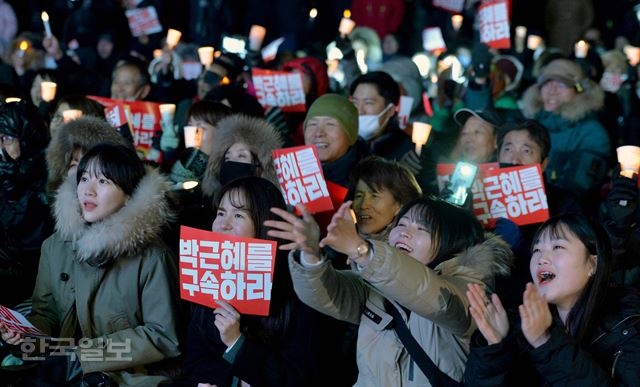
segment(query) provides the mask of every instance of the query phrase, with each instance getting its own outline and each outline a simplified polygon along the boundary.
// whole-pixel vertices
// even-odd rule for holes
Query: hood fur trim
[[[604,105],[604,92],[600,86],[589,80],[589,85],[584,92],[576,94],[576,98],[572,103],[564,104],[557,109],[556,113],[569,122],[575,122],[584,118],[588,115],[601,109]],[[525,117],[533,119],[543,108],[542,100],[539,89],[537,85],[532,85],[524,93],[521,101],[523,113]]]
[[[46,157],[49,175],[48,182],[48,190],[52,192],[56,191],[60,186],[67,175],[69,164],[71,160],[73,150],[80,147],[85,152],[97,144],[103,142],[110,142],[130,147],[133,145],[123,137],[103,119],[88,116],[84,116],[76,120],[70,121],[59,128],[55,133],[46,151]]]
[[[76,257],[81,262],[86,261],[95,266],[102,266],[122,256],[134,255],[142,250],[153,240],[159,237],[164,226],[174,219],[174,214],[170,207],[167,197],[170,187],[168,181],[155,170],[148,169],[146,173],[124,207],[100,222],[89,225],[82,218],[76,191],[77,186],[75,176],[67,178],[58,191],[54,206],[54,213],[56,221],[56,229],[61,235],[64,240],[72,241],[76,250]]]
[[[265,120],[244,115],[232,115],[219,121],[217,127],[216,140],[205,171],[202,189],[205,195],[212,197],[218,192],[221,187],[219,180],[221,167],[224,161],[224,156],[227,150],[234,144],[240,142],[245,143],[258,158],[262,169],[262,177],[271,181],[278,187],[278,182],[274,171],[271,151],[283,147],[283,141],[275,127]]]
[[[501,238],[493,234],[488,233],[484,242],[473,246],[449,260],[445,261],[437,267],[441,269],[446,266],[463,266],[471,269],[483,277],[483,282],[488,283],[493,283],[493,277],[497,275],[505,276],[510,274],[514,259],[512,251],[508,244]]]

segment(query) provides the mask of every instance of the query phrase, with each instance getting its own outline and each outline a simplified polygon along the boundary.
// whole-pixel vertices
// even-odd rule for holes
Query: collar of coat
[[[58,190],[54,206],[54,213],[56,221],[56,229],[65,240],[73,242],[77,259],[81,262],[88,262],[93,265],[100,266],[107,264],[121,256],[134,255],[145,248],[153,240],[160,236],[163,227],[174,217],[167,198],[170,186],[166,179],[155,170],[147,169],[146,175],[142,179],[124,207],[101,221],[89,225],[82,219],[80,206],[76,191],[77,186],[75,176],[68,178]]]
[[[580,121],[591,113],[598,111],[604,106],[604,92],[599,85],[590,82],[590,86],[582,93],[577,93],[575,99],[572,103],[568,103],[561,106],[554,112],[565,120],[572,122]],[[542,98],[540,94],[540,90],[537,85],[531,85],[525,92],[521,100],[523,113],[528,118],[533,118],[542,110],[543,106]]]
[[[453,274],[466,268],[471,270],[481,277],[484,282],[493,286],[495,275],[506,276],[510,274],[512,263],[513,265],[513,254],[508,244],[501,237],[488,233],[485,241],[471,247],[456,255],[451,259],[445,261],[439,264],[435,269],[443,274]]]

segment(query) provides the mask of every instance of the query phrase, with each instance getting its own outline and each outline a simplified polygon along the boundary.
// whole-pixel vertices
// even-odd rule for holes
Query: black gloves
[[[606,198],[605,204],[610,220],[612,220],[618,230],[634,226],[637,221],[638,193],[639,191],[637,185],[638,176],[634,174],[632,179],[619,175],[618,171],[616,168],[613,172],[611,189]]]

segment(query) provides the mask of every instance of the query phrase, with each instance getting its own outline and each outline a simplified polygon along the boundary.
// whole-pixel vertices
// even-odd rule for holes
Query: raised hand
[[[264,222],[265,226],[272,228],[267,234],[272,237],[283,239],[292,242],[279,246],[280,250],[300,250],[318,259],[320,255],[320,247],[319,245],[320,231],[318,224],[303,204],[299,204],[295,207],[302,213],[302,219],[284,210],[277,208],[271,208],[271,212],[281,217],[284,221],[269,220]]]
[[[552,322],[552,317],[547,303],[540,295],[537,289],[532,283],[528,283],[523,296],[523,305],[518,306],[522,323],[521,328],[524,336],[531,345],[536,348],[547,342],[550,337],[549,329]]]
[[[477,284],[467,284],[468,290],[466,294],[470,304],[470,311],[480,331],[489,344],[496,344],[502,341],[506,336],[509,330],[509,323],[508,318],[499,298],[495,293],[491,295],[491,300],[486,299],[484,288]]]
[[[222,342],[228,347],[235,343],[240,336],[240,320],[241,316],[239,312],[225,301],[217,300],[218,308],[214,309],[215,320],[213,324],[218,328]]]
[[[365,241],[358,235],[355,224],[349,210],[352,202],[348,201],[343,204],[334,215],[327,229],[327,235],[320,243],[320,247],[329,246],[339,252],[347,255],[352,258],[355,257],[357,247]]]

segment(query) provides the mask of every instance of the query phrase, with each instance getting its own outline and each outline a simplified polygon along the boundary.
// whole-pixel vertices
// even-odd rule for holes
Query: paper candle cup
[[[529,35],[528,39],[527,40],[527,48],[534,51],[538,49],[542,44],[542,39],[540,36],[534,35]]]
[[[350,18],[351,14],[350,9],[349,11],[348,9],[344,11],[339,27],[339,32],[342,37],[344,37],[350,34],[355,27],[356,23]]]
[[[45,30],[46,37],[52,37],[52,33],[49,21],[49,17],[47,13],[43,11],[41,14],[41,19],[42,19]]]
[[[162,119],[165,123],[171,124],[173,123],[176,106],[175,104],[161,104],[159,107]]]
[[[41,97],[45,102],[49,102],[55,99],[57,84],[53,82],[50,82],[44,81],[42,82],[41,83]]]
[[[524,39],[523,38],[525,37],[527,32],[527,28],[523,26],[517,26],[515,29],[515,31],[516,37]]]
[[[627,145],[628,146],[622,146],[617,148],[617,154],[618,160],[621,166],[621,170],[620,174],[627,177],[631,178],[634,173],[637,174],[640,168],[640,147]]]
[[[199,47],[198,52],[199,58],[202,65],[208,68],[213,62],[214,58],[214,48],[212,47]]]
[[[62,112],[63,118],[63,122],[66,123],[73,120],[80,118],[83,114],[84,113],[80,110],[76,109],[69,109]]]
[[[175,48],[180,40],[182,34],[180,31],[173,29],[169,29],[167,33],[167,37],[166,40],[168,48],[171,49]]]
[[[250,30],[249,37],[249,47],[251,51],[256,51],[260,50],[266,34],[266,28],[262,26],[258,25],[252,25]]]
[[[461,28],[463,21],[463,16],[461,15],[453,15],[451,18],[452,25],[454,30],[457,31]]]
[[[202,128],[194,126],[184,126],[185,146],[187,148],[199,148],[201,143],[202,137]]]
[[[640,64],[640,47],[636,47],[628,45],[623,48],[624,52],[631,65],[634,66],[638,65],[639,62]]]
[[[589,48],[589,44],[584,41],[585,40],[580,40],[579,42],[575,43],[574,48],[575,57],[578,58],[586,58]]]
[[[426,123],[418,122],[414,122],[413,125],[412,136],[412,140],[416,145],[416,152],[419,156],[421,153],[422,146],[426,144],[430,134],[431,129],[431,125]]]
[[[516,50],[518,52],[522,52],[524,49],[525,38],[527,33],[527,28],[523,26],[517,26],[515,29],[515,37],[514,41]]]

